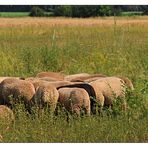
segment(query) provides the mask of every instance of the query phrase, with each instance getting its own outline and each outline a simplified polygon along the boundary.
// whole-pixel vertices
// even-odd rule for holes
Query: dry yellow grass
[[[54,25],[74,26],[81,26],[85,25],[86,26],[97,25],[101,25],[106,26],[115,24],[114,17],[106,17],[102,18],[98,17],[94,18],[57,18],[35,18],[27,17],[25,18],[0,18],[0,27],[5,27],[22,26],[30,26],[34,25],[38,26],[47,25],[53,26]],[[140,16],[136,17],[125,17],[127,18],[120,17],[116,17],[116,24],[118,25],[135,24],[148,24],[148,16]]]

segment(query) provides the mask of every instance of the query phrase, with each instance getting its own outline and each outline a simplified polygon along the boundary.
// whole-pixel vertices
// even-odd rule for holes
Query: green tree
[[[71,6],[63,6],[63,15],[66,16],[72,16],[72,10]]]
[[[103,5],[101,6],[100,7],[99,12],[99,16],[109,16],[113,15],[113,11],[112,6],[107,6]]]
[[[144,15],[148,15],[148,6],[143,6],[143,13]]]
[[[56,6],[54,10],[54,15],[57,16],[62,16],[63,14],[63,12],[62,8],[63,10],[62,6]]]
[[[45,16],[45,11],[37,6],[36,6],[32,7],[32,8],[30,12],[30,16],[34,16],[38,17]]]
[[[116,5],[118,6],[114,5],[116,6],[112,6],[113,15],[116,16],[120,16],[122,11],[120,6]]]
[[[82,18],[88,17],[103,16],[120,15],[121,9],[121,7],[119,6],[110,6],[104,5],[100,6],[98,5],[94,6],[90,5],[91,6],[82,5],[84,6],[79,5],[75,5],[73,6],[56,6],[54,10],[55,17],[56,16],[61,16],[78,17],[84,17]]]
[[[72,16],[75,17],[86,17],[97,16],[99,11],[99,6],[72,6]]]
[[[57,16],[67,16],[71,17],[72,15],[72,10],[71,6],[59,6],[55,7],[54,11],[54,15]]]

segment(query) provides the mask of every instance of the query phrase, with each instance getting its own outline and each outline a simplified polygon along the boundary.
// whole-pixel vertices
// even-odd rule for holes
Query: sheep
[[[38,79],[51,82],[58,81],[60,81],[55,78],[49,77],[43,77]]]
[[[120,76],[113,76],[111,77],[116,77],[122,79],[124,82],[127,88],[131,90],[134,90],[134,87],[130,79],[126,77]],[[83,82],[89,83],[98,79],[104,78],[108,76],[102,75],[99,76],[98,74],[98,77],[96,73],[96,76],[93,77],[93,76],[87,79],[81,80]]]
[[[65,76],[64,79],[64,80],[69,81],[70,81],[76,78],[81,77],[90,76],[90,74],[86,73],[81,73],[77,74],[74,74]]]
[[[73,82],[83,82],[88,79],[92,78],[101,77],[107,77],[105,75],[99,74],[93,74],[93,75],[85,73],[80,73],[82,74],[77,74],[66,76],[65,79],[66,80]]]
[[[62,73],[50,72],[41,72],[37,74],[36,77],[41,78],[47,77],[46,78],[48,77],[48,80],[50,78],[52,80],[64,80],[64,75],[60,74]]]
[[[25,81],[28,81],[33,84],[33,85],[35,89],[35,92],[41,84],[45,83],[45,84],[49,82],[42,80],[38,79],[40,78],[28,77],[30,78],[26,78]]]
[[[61,88],[66,88],[64,87],[68,88],[66,87],[70,88],[74,88],[74,87],[83,89],[88,93],[90,100],[91,111],[92,111],[96,102],[94,99],[95,97],[96,99],[96,95],[95,91],[92,86],[87,83],[79,82],[73,82],[72,84],[61,86],[56,88],[59,90]]]
[[[52,107],[51,112],[54,112],[56,108],[57,101],[59,96],[59,92],[58,94],[56,89],[55,91],[55,88],[64,87],[66,85],[74,84],[68,81],[57,81],[51,82],[45,81],[38,79],[30,79],[27,81],[29,81],[34,85],[36,92],[36,93],[33,100],[34,103],[37,103],[38,107],[39,105],[41,110],[45,105],[46,104],[47,104]]]
[[[47,81],[43,79],[37,78],[26,78],[28,79],[24,79],[30,82],[34,85],[36,91],[38,87],[43,83],[47,83],[51,85],[52,85],[57,88],[63,86],[73,84],[72,82],[66,81]]]
[[[40,78],[34,77],[28,77],[24,79],[27,81],[33,81],[40,80]]]
[[[47,104],[50,108],[51,113],[53,113],[55,110],[57,103],[59,95],[58,91],[57,91],[56,87],[45,81],[34,81],[33,84],[35,88],[36,92],[32,100],[33,104],[36,104],[39,108],[40,109],[42,110]]]
[[[0,105],[0,121],[3,122],[8,123],[8,124],[15,120],[15,117],[13,111],[11,109],[4,105]]]
[[[73,88],[75,87],[85,89],[86,92],[87,90],[87,94],[88,93],[90,97],[95,97],[95,92],[92,86],[87,83],[79,82],[73,82],[75,83],[70,83],[70,84],[57,87],[57,89],[64,88],[64,87]]]
[[[88,83],[93,82],[91,81],[95,81],[99,79],[103,78],[105,77],[92,77],[94,78],[90,78],[83,81],[83,82]]]
[[[56,107],[58,98],[59,96],[58,92],[55,86],[51,84],[50,83],[50,82],[43,80],[39,79],[41,78],[37,78],[29,77],[31,78],[26,78],[25,82],[26,81],[30,81],[28,82],[32,83],[35,89],[35,94],[32,100],[32,106],[36,105],[39,109],[38,111],[43,113],[43,110],[46,105],[48,105],[50,107],[51,113],[53,113]]]
[[[29,77],[24,79],[28,81],[40,80],[52,82],[57,81],[57,79],[50,77],[44,77],[40,78],[36,77]],[[59,81],[59,80],[58,79],[58,81]]]
[[[85,110],[85,114],[88,116],[90,116],[90,101],[88,93],[84,90],[85,89],[75,87],[71,88],[66,87],[58,89],[59,95],[59,97],[58,101],[61,105],[65,107],[66,110],[70,111],[70,113],[74,113],[78,116],[80,116],[80,112],[82,108],[83,109]]]
[[[20,77],[0,77],[0,83],[4,80],[8,78],[13,78],[20,79],[24,79]]]
[[[88,92],[90,97],[92,98],[96,98],[96,102],[99,104],[100,110],[101,112],[101,108],[102,109],[104,105],[110,106],[112,105],[112,101],[110,99],[114,97],[122,97],[124,98],[125,88],[125,83],[121,78],[119,83],[119,78],[116,77],[111,78],[113,77],[106,77],[103,75],[99,77],[97,77],[98,75],[94,75],[97,76],[95,77],[84,80],[84,83],[79,84],[75,84],[67,86],[63,86],[66,87],[76,87],[83,88]],[[118,95],[117,91],[114,96],[112,96],[113,92],[113,91],[108,88],[109,86],[113,87],[113,89],[117,90],[114,87],[114,83],[117,81],[118,87],[119,87],[119,91],[122,91],[119,94],[121,95]],[[104,95],[102,92],[103,90],[100,89],[100,87],[101,85],[105,87],[106,89],[107,87],[106,91],[104,88],[105,93],[106,92],[107,88],[110,93],[105,96]],[[94,112],[94,108],[95,100],[93,99],[91,99],[91,108],[92,112]],[[98,83],[99,87],[94,86],[93,82],[96,83]],[[108,80],[109,82],[109,84],[108,84],[104,81]],[[121,87],[124,83],[124,87],[122,89]],[[126,105],[126,104],[125,100],[123,99],[124,101],[123,101],[125,105]],[[108,99],[104,99],[108,97],[110,98]],[[107,104],[107,101],[111,101],[109,102]],[[112,79],[114,78],[114,82]],[[92,88],[90,87],[91,85],[92,87]],[[98,82],[95,82],[96,81]]]
[[[56,87],[57,88],[67,85],[70,85],[74,83],[67,81],[53,81],[55,82],[50,82],[48,83]]]
[[[100,106],[100,111],[104,105],[105,106],[111,107],[113,104],[113,100],[118,97],[122,99],[123,103],[123,108],[126,109],[125,90],[125,84],[123,80],[119,78],[115,77],[104,77],[106,78],[99,79],[95,81],[90,82],[89,85],[90,85],[94,88],[96,95],[96,100]]]
[[[121,76],[116,76],[119,78],[123,80],[127,88],[133,91],[134,89],[134,87],[131,80],[129,78]]]
[[[0,83],[0,98],[1,96],[0,102],[1,104],[5,104],[9,106],[12,106],[14,102],[17,102],[19,98],[20,99],[23,101],[24,101],[25,105],[30,105],[31,101],[31,100],[35,94],[35,89],[32,83],[29,82],[24,80],[19,80],[15,78],[8,78],[4,80]],[[12,100],[11,101],[11,96],[14,99]]]

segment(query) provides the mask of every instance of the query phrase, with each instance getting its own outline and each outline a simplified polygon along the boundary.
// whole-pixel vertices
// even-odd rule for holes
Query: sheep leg
[[[85,112],[86,116],[90,116],[91,109],[90,106],[91,105],[85,107]]]

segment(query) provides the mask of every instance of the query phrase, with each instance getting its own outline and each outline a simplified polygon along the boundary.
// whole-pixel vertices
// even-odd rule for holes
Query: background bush
[[[30,12],[30,16],[36,17],[34,16],[38,17],[45,16],[45,14],[44,10],[36,6],[35,6],[31,8]]]

